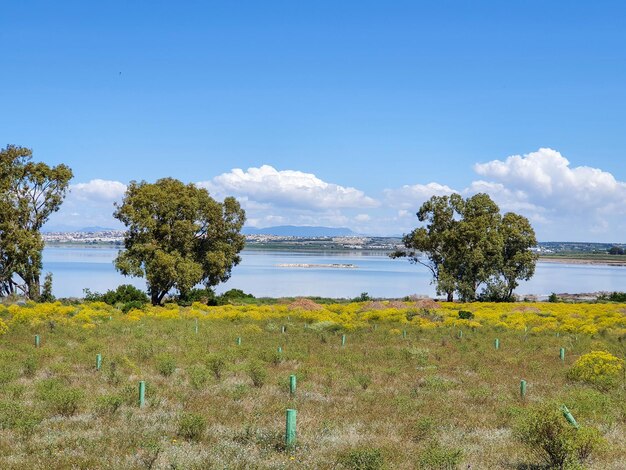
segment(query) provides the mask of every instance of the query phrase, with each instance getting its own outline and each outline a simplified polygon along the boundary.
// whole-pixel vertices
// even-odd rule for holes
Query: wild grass
[[[591,454],[585,464],[589,469],[621,469],[626,459],[626,389],[623,377],[609,388],[600,390],[590,383],[574,381],[567,374],[578,357],[591,351],[607,351],[623,360],[626,349],[620,335],[610,331],[594,335],[576,332],[530,331],[488,325],[464,328],[460,339],[457,325],[424,328],[410,323],[372,319],[348,329],[336,323],[311,322],[310,314],[294,311],[279,320],[256,315],[201,321],[196,335],[194,318],[142,316],[131,321],[119,312],[100,316],[95,327],[85,328],[73,323],[13,322],[7,313],[4,318],[11,328],[0,340],[0,469],[125,468],[183,469],[380,468],[427,468],[518,469],[543,468],[544,460],[517,437],[515,427],[545,403],[566,404],[581,426],[596,428],[606,442],[603,450]],[[285,410],[297,409],[297,445],[285,449]],[[138,381],[146,381],[146,407],[138,407]],[[289,375],[297,375],[297,393],[289,394]],[[520,379],[528,381],[526,399],[519,397]],[[101,371],[94,366],[98,352],[104,357]],[[564,363],[559,358],[560,347],[567,348]],[[35,349],[34,334],[40,334],[41,346]],[[345,346],[340,345],[342,333],[348,335]],[[500,349],[494,349],[494,338],[500,339]]]

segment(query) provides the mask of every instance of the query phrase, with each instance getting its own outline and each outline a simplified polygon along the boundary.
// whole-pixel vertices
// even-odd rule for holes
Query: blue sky
[[[624,2],[487,2],[483,1],[397,2],[285,2],[27,1],[0,3],[0,55],[4,71],[0,76],[0,146],[10,143],[32,147],[38,160],[69,163],[75,174],[72,194],[50,224],[60,226],[113,225],[111,203],[120,198],[127,181],[171,176],[205,185],[217,197],[235,194],[247,209],[250,225],[265,226],[285,223],[342,226],[370,234],[402,234],[416,225],[415,211],[430,194],[489,192],[503,208],[528,215],[542,240],[624,241],[626,186],[626,34],[623,27],[626,10]]]

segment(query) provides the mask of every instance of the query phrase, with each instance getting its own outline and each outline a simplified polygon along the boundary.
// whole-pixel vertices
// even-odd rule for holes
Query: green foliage
[[[123,395],[114,393],[112,394],[105,394],[98,397],[96,401],[96,409],[98,413],[103,414],[115,414],[125,401]]]
[[[195,390],[199,390],[203,388],[206,384],[208,380],[209,376],[209,371],[205,366],[201,365],[194,365],[189,368],[188,373],[190,383]]]
[[[548,298],[548,302],[555,303],[560,302],[561,300],[556,293],[552,292],[549,296]]]
[[[613,292],[609,294],[602,294],[598,296],[597,301],[602,302],[609,302],[626,303],[626,292]]]
[[[39,299],[40,302],[54,302],[55,298],[52,293],[52,273],[48,272],[45,276],[41,295]]]
[[[0,429],[14,429],[26,435],[30,435],[34,430],[35,427],[42,421],[42,417],[34,410],[23,406],[14,402],[0,402]]]
[[[33,377],[38,367],[38,361],[36,357],[31,355],[27,357],[24,361],[22,365],[22,372],[25,377]]]
[[[84,393],[82,390],[64,385],[59,379],[45,379],[37,384],[37,396],[45,405],[49,412],[53,414],[61,415],[66,417],[75,414],[84,398]]]
[[[251,294],[247,294],[243,291],[239,289],[231,289],[221,294],[217,299],[217,305],[223,305],[235,303],[244,303],[247,301],[255,299],[255,297]]]
[[[362,302],[371,301],[372,299],[367,292],[362,292],[359,296],[353,299],[353,301],[358,302]]]
[[[50,167],[43,163],[32,162],[32,151],[27,148],[10,145],[0,150],[0,234],[0,297],[20,293],[33,300],[40,300],[40,280],[42,265],[42,253],[44,245],[40,230],[52,213],[58,210],[65,196],[73,172],[65,165]]]
[[[176,360],[171,354],[167,353],[161,353],[155,357],[156,363],[156,368],[159,373],[164,376],[168,377],[172,375],[176,369]]]
[[[262,362],[257,360],[252,360],[248,366],[247,372],[252,381],[254,386],[259,388],[263,386],[267,379],[268,373]]]
[[[124,242],[125,250],[120,252],[115,263],[118,270],[125,275],[146,277],[151,300],[154,305],[160,304],[167,293],[172,289],[178,290],[182,299],[200,282],[209,288],[227,280],[230,276],[232,267],[240,262],[239,252],[244,248],[244,237],[239,233],[246,217],[237,200],[229,196],[221,204],[209,196],[209,192],[192,184],[186,185],[172,178],[163,178],[153,184],[130,182],[122,204],[117,206],[114,216],[128,227]]]
[[[200,440],[206,429],[207,423],[205,417],[197,413],[184,413],[179,417],[177,434],[185,439],[197,441]]]
[[[416,464],[416,468],[426,470],[452,470],[458,468],[459,465],[462,458],[462,452],[460,449],[452,448],[444,446],[437,442],[431,442],[419,455]]]
[[[338,463],[347,469],[354,470],[376,470],[383,469],[385,462],[384,457],[380,449],[368,447],[362,447],[360,448],[352,449],[343,453],[339,456]]]
[[[527,409],[524,413],[520,413],[514,427],[514,435],[531,450],[535,455],[553,468],[563,468],[566,464],[574,465],[587,459],[592,452],[602,446],[604,441],[600,434],[596,429],[588,427],[575,428],[566,421],[557,404],[553,403],[543,403]]]
[[[212,355],[207,358],[207,365],[209,369],[217,380],[220,380],[222,377],[227,365],[224,357],[216,354],[217,355]]]
[[[472,312],[468,311],[460,310],[458,313],[458,317],[461,319],[470,320],[474,318],[474,314]]]
[[[510,301],[519,280],[528,280],[534,273],[537,256],[529,250],[537,244],[534,231],[525,217],[512,213],[507,213],[501,216],[498,207],[487,194],[480,193],[465,200],[456,193],[449,196],[434,196],[423,204],[417,214],[419,222],[426,222],[426,226],[417,228],[402,239],[407,250],[393,253],[392,257],[408,257],[412,262],[424,265],[431,271],[438,294],[445,294],[450,302],[455,291],[462,300],[470,301],[475,300],[480,286],[484,287],[482,295],[494,300]]]
[[[150,300],[144,292],[130,284],[122,284],[114,290],[107,290],[107,292],[103,294],[97,293],[98,292],[93,293],[88,289],[83,290],[85,300],[93,302],[99,301],[107,303],[109,305],[125,304],[135,302],[142,306]]]

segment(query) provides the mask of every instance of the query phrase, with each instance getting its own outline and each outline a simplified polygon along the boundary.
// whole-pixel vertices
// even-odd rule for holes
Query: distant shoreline
[[[567,264],[594,265],[602,265],[609,266],[626,267],[626,259],[616,259],[616,260],[587,257],[578,257],[558,256],[550,257],[540,256],[538,261],[546,263]]]

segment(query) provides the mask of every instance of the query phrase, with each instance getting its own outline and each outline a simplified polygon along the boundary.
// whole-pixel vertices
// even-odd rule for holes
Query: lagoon
[[[365,291],[372,297],[398,298],[413,294],[435,296],[435,291],[432,285],[430,272],[423,266],[410,264],[406,259],[391,260],[383,252],[303,252],[247,249],[242,252],[242,262],[233,269],[231,279],[216,289],[218,293],[234,288],[240,289],[257,297],[316,296],[340,298],[356,297]],[[79,297],[83,295],[83,289],[87,288],[94,292],[103,292],[125,283],[145,289],[145,280],[137,278],[127,278],[119,274],[113,266],[113,261],[118,252],[118,248],[78,246],[47,246],[43,253],[44,272],[51,272],[53,276],[53,294],[58,297]],[[614,266],[539,262],[533,279],[521,284],[515,293],[546,296],[553,292],[560,293],[583,293],[603,291],[626,291],[626,267]],[[339,269],[331,265],[355,265],[349,269]]]

